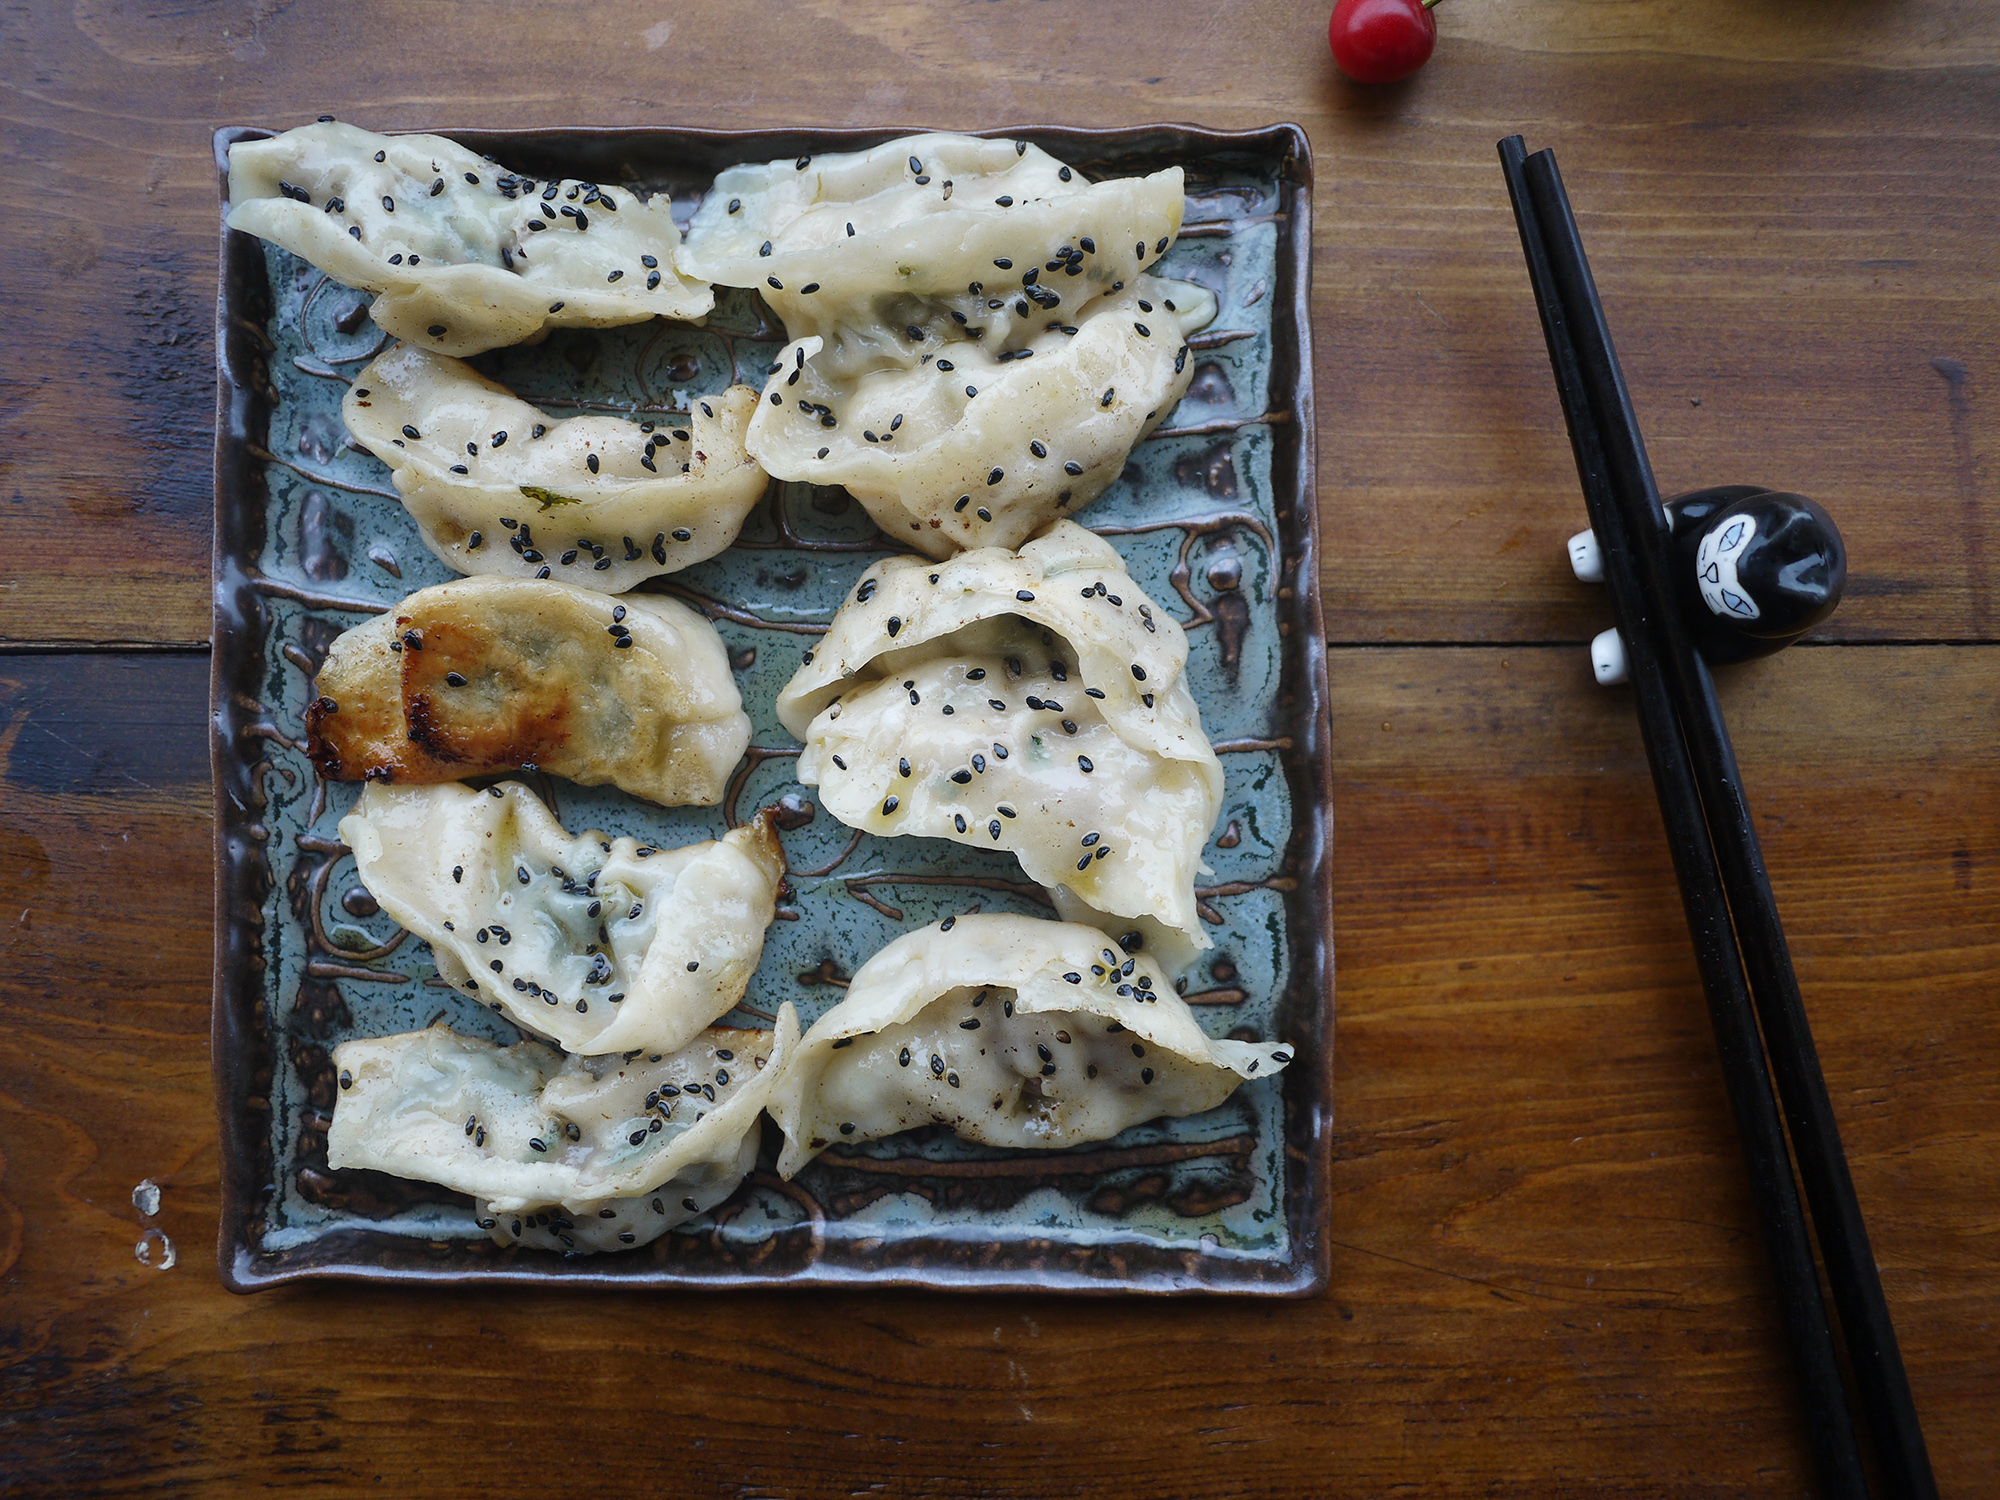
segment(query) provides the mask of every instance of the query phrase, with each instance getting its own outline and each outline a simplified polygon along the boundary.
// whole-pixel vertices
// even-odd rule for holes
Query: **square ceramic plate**
[[[446,1020],[458,1029],[511,1042],[511,1026],[437,981],[426,947],[377,913],[336,834],[358,788],[318,781],[302,750],[302,715],[313,676],[334,636],[448,574],[423,546],[378,460],[347,446],[338,405],[354,373],[385,343],[358,295],[275,247],[225,229],[221,248],[213,720],[217,813],[217,945],[213,1042],[223,1150],[222,1279],[242,1291],[300,1278],[701,1287],[858,1284],[1019,1290],[1310,1293],[1324,1286],[1332,1038],[1331,817],[1324,640],[1317,591],[1308,326],[1310,163],[1304,132],[1285,126],[1233,134],[1182,128],[1013,131],[1096,178],[1184,167],[1187,223],[1157,270],[1215,290],[1221,314],[1196,340],[1191,392],[1080,520],[1113,540],[1139,584],[1190,627],[1189,680],[1228,775],[1201,900],[1214,944],[1188,976],[1188,999],[1211,1034],[1290,1039],[1298,1055],[1281,1079],[1250,1084],[1206,1116],[1153,1123],[1077,1151],[1008,1154],[926,1130],[826,1153],[789,1184],[770,1172],[772,1126],[759,1172],[715,1212],[632,1252],[586,1257],[498,1247],[473,1225],[470,1200],[428,1185],[326,1167],[335,1044]],[[863,511],[837,489],[775,484],[727,553],[650,585],[704,608],[729,646],[755,734],[722,808],[659,809],[608,789],[542,782],[564,824],[684,845],[779,803],[791,876],[748,998],[728,1024],[763,1024],[788,999],[806,1024],[840,998],[846,976],[898,933],[978,908],[1051,915],[1010,858],[941,841],[862,837],[837,824],[791,776],[794,747],[771,711],[776,693],[860,572],[888,550]],[[668,323],[556,333],[541,345],[480,356],[477,366],[547,410],[660,415],[737,378],[757,387],[783,335],[750,293],[725,293],[705,327]],[[729,132],[623,131],[452,134],[513,169],[669,193],[683,225],[715,173],[729,164],[867,147],[902,131]],[[215,136],[227,214],[227,146],[266,132],[228,128]]]

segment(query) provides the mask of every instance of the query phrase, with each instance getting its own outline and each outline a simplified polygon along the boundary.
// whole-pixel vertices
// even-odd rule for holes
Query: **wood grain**
[[[1590,688],[1573,648],[1336,649],[1341,974],[1332,1292],[1320,1302],[1143,1304],[890,1295],[609,1298],[390,1292],[330,1286],[230,1298],[209,1258],[218,1190],[205,1056],[207,913],[206,838],[201,658],[121,659],[78,683],[73,657],[15,658],[7,674],[10,938],[0,993],[0,1225],[8,1341],[0,1355],[0,1468],[23,1494],[253,1493],[281,1485],[468,1496],[520,1473],[503,1442],[538,1444],[577,1489],[628,1487],[631,1447],[664,1454],[692,1492],[989,1496],[1383,1494],[1792,1495],[1810,1489],[1790,1382],[1637,734],[1622,698]],[[1990,1414],[2000,1055],[1987,1011],[2000,941],[2000,768],[1990,729],[1997,683],[1988,648],[1807,648],[1731,673],[1724,687],[1835,1100],[1946,1494],[1979,1494],[2000,1453]],[[140,1266],[131,1187],[148,1176],[164,1187],[159,1222],[183,1256],[171,1272]],[[117,725],[92,701],[120,688],[135,711]]]
[[[1559,548],[1582,515],[1492,146],[1515,129],[1560,153],[1664,488],[1757,478],[1824,499],[1847,531],[1855,580],[1826,640],[1727,674],[1725,700],[1943,1492],[1997,1494],[1996,1326],[2000,1326],[2000,1038],[1991,1022],[2000,922],[1994,492],[2000,11],[1980,0],[1618,0],[1446,5],[1438,57],[1408,86],[1359,91],[1331,76],[1319,7],[1012,0],[469,6],[82,0],[0,8],[0,489],[0,987],[0,1495],[483,1494],[500,1487],[768,1496],[1800,1496],[1813,1485],[1690,953],[1628,702],[1588,687],[1577,643],[1608,622],[1603,601],[1567,578]],[[1317,151],[1315,344],[1341,845],[1333,1290],[1310,1304],[1133,1303],[890,1295],[605,1298],[306,1287],[235,1299],[216,1280],[217,1155],[208,1062],[210,825],[206,720],[215,199],[208,133],[219,123],[291,124],[326,110],[376,128],[589,124],[1305,124]],[[140,1180],[159,1182],[173,1269],[138,1260]]]

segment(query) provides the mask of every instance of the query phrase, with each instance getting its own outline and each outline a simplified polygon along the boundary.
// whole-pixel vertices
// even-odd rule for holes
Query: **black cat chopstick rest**
[[[1776,652],[1826,619],[1837,606],[1846,578],[1846,550],[1834,521],[1816,502],[1797,494],[1744,484],[1696,490],[1664,502],[1671,527],[1670,556],[1682,620],[1701,655],[1713,664],[1743,661]],[[1626,680],[1624,648],[1616,630],[1606,630],[1591,642],[1592,667],[1599,682],[1608,686]],[[1593,531],[1583,531],[1570,539],[1568,551],[1577,578],[1588,583],[1603,581],[1602,558]]]

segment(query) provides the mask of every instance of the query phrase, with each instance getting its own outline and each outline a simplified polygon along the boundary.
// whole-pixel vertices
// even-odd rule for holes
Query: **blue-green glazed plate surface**
[[[1187,997],[1210,1034],[1292,1041],[1298,1055],[1280,1079],[1249,1084],[1206,1116],[1154,1122],[1071,1152],[1002,1152],[925,1130],[826,1153],[790,1183],[771,1173],[771,1139],[756,1174],[722,1207],[644,1248],[590,1257],[497,1247],[474,1225],[470,1200],[428,1185],[326,1167],[336,1044],[445,1021],[464,1032],[512,1042],[511,1025],[437,981],[427,948],[376,911],[337,835],[358,787],[318,780],[301,743],[312,677],[335,635],[452,574],[425,549],[381,462],[349,446],[338,408],[354,372],[386,342],[356,294],[276,247],[224,230],[220,298],[214,707],[218,872],[215,1056],[224,1158],[223,1279],[241,1291],[302,1277],[660,1286],[886,1284],[1015,1290],[1312,1293],[1325,1284],[1332,1025],[1331,824],[1324,641],[1317,600],[1307,308],[1310,166],[1304,133],[1287,125],[1233,135],[1185,128],[1011,131],[1099,178],[1183,166],[1189,203],[1182,236],[1154,270],[1213,289],[1221,313],[1195,344],[1191,392],[1079,521],[1113,541],[1141,586],[1189,627],[1189,680],[1228,777],[1200,891],[1212,947],[1188,974]],[[775,804],[791,873],[747,1000],[729,1024],[765,1025],[786,1000],[807,1024],[841,998],[845,977],[898,934],[968,910],[1053,914],[1009,857],[940,841],[863,837],[838,824],[792,776],[797,745],[775,720],[774,698],[863,569],[891,551],[860,507],[838,490],[775,483],[731,549],[650,585],[703,608],[729,647],[754,731],[722,807],[663,809],[614,791],[537,778],[537,787],[570,829],[598,828],[667,847],[703,840]],[[559,332],[540,345],[480,356],[478,367],[548,411],[662,415],[736,380],[759,387],[783,334],[752,294],[725,291],[708,322]],[[639,130],[517,134],[449,132],[514,169],[670,193],[683,225],[716,171],[730,163],[865,147],[905,131],[715,133]],[[219,131],[218,166],[231,143],[266,131]]]

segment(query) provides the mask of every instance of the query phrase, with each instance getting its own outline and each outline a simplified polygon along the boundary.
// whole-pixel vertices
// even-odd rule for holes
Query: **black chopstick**
[[[1518,136],[1499,145],[1586,498],[1606,569],[1724,1067],[1757,1197],[1784,1323],[1799,1364],[1816,1454],[1833,1493],[1862,1493],[1859,1460],[1790,1169],[1771,1102],[1771,1077],[1744,999],[1739,941],[1822,1247],[1856,1385],[1889,1493],[1918,1500],[1937,1494],[1896,1343],[1712,681],[1683,628],[1667,571],[1667,524],[1566,195],[1549,152],[1528,159]]]
[[[1625,531],[1611,502],[1605,459],[1579,361],[1522,166],[1524,147],[1517,136],[1499,144],[1584,494],[1605,560],[1605,575],[1627,656],[1645,742],[1733,1110],[1736,1117],[1784,1328],[1801,1378],[1804,1414],[1823,1482],[1832,1497],[1866,1496],[1860,1457],[1806,1228],[1719,877],[1706,853],[1707,836],[1696,788],[1632,571]]]
[[[1869,1424],[1882,1477],[1891,1496],[1928,1500],[1937,1493],[1915,1408],[1733,753],[1710,673],[1680,623],[1668,572],[1667,523],[1569,203],[1552,155],[1545,151],[1526,161],[1526,176],[1603,445],[1611,497],[1632,546],[1639,593],[1647,606],[1690,757],[1805,1190],[1862,1410]]]

